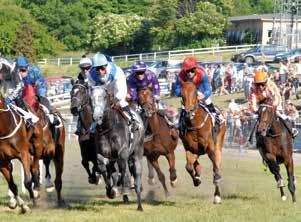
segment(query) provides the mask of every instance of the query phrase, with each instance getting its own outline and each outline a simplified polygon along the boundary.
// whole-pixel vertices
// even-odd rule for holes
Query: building
[[[277,44],[286,45],[290,48],[301,47],[301,16],[294,16],[294,18],[289,14],[283,14],[280,13],[276,14],[263,14],[259,15],[257,14],[244,16],[240,16],[230,17],[231,25],[227,32],[227,41],[229,45],[250,43],[255,44],[270,44],[272,43]]]

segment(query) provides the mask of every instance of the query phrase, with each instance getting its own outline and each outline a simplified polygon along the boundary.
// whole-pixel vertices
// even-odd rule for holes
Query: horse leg
[[[48,156],[47,156],[43,158],[43,160],[45,167],[45,187],[47,192],[52,192],[54,190],[54,186],[52,182],[51,182],[50,165],[51,158]]]
[[[174,152],[172,152],[168,154],[167,153],[166,157],[168,161],[169,165],[170,177],[170,182],[172,187],[176,187],[175,186],[177,182],[177,176],[175,166],[175,156]]]
[[[294,171],[294,167],[293,158],[291,157],[290,156],[289,160],[284,162],[284,164],[285,164],[288,176],[288,188],[290,192],[292,197],[292,201],[295,203],[296,202],[295,189],[295,184]]]
[[[34,188],[33,190],[34,194],[34,198],[38,198],[39,196],[40,187],[39,172],[39,161],[40,157],[36,157],[36,155],[33,160],[32,169],[31,167],[32,176],[32,180],[34,184]]]
[[[90,151],[85,148],[91,148],[89,147],[88,146],[88,142],[86,141],[85,141],[78,143],[80,144],[80,148],[82,160],[81,163],[84,168],[86,171],[88,175],[88,182],[91,184],[95,184],[96,182],[96,175],[94,178],[90,170],[89,165],[87,154],[87,152],[89,152]]]
[[[153,158],[148,160],[150,161],[152,165],[155,169],[157,173],[159,180],[161,183],[164,189],[166,197],[167,196],[169,196],[169,192],[166,185],[165,180],[165,176],[162,172],[159,165],[158,161],[158,157]]]
[[[118,164],[121,175],[121,177],[120,179],[122,183],[122,189],[123,199],[124,203],[128,203],[129,201],[128,197],[130,184],[130,175],[129,171],[128,162],[126,159],[120,159],[119,161],[118,159]]]
[[[198,155],[194,154],[189,151],[186,151],[186,169],[187,171],[190,175],[193,181],[195,187],[199,186],[201,184],[201,180],[200,177],[196,177],[195,175],[194,164],[198,157]]]
[[[148,160],[150,159],[147,159],[148,175],[148,184],[150,185],[154,185],[155,183],[155,178],[154,169],[150,161]]]
[[[281,196],[281,198],[284,202],[286,199],[286,197],[284,191],[284,182],[281,176],[280,172],[280,168],[276,161],[275,157],[271,155],[267,154],[267,158],[268,160],[267,162],[270,172],[273,174],[276,181],[280,190]]]
[[[21,207],[21,211],[23,214],[30,211],[30,209],[21,198],[18,194],[18,190],[16,185],[14,182],[12,174],[12,164],[10,163],[3,163],[2,165],[1,163],[0,170],[1,172],[5,178],[8,184],[8,186],[11,192],[13,193],[14,197],[15,198],[11,198],[9,204],[8,203],[9,208],[14,209],[16,208],[17,204]]]
[[[208,151],[208,155],[211,160],[213,164],[213,182],[215,186],[214,199],[214,203],[217,204],[221,203],[220,185],[221,179],[221,175],[220,171],[221,167],[221,151],[222,150],[218,149],[215,150],[211,148],[209,152]]]
[[[58,206],[64,206],[64,201],[61,196],[62,184],[62,178],[64,163],[64,148],[61,144],[57,144],[56,147],[56,151],[54,159],[53,159],[55,167],[55,171],[56,175],[54,183],[55,183],[55,187],[57,194],[57,202]]]
[[[201,177],[202,167],[198,161],[199,160],[195,160],[195,163],[194,161],[193,166],[194,168],[196,181],[200,181],[198,182],[201,183]]]
[[[30,197],[32,200],[34,205],[36,205],[36,204],[32,187],[32,183],[31,168],[31,157],[28,151],[24,150],[25,151],[21,152],[21,160],[24,171],[24,184],[29,193]]]
[[[142,183],[142,157],[137,156],[135,157],[134,158],[134,170],[133,174],[135,181],[135,189],[137,196],[138,207],[137,208],[138,211],[143,211],[143,210],[141,202]]]
[[[115,197],[119,196],[118,185],[119,187],[119,172],[117,172],[115,165],[115,161],[111,161],[111,163],[110,161],[106,168],[107,170],[107,177],[112,179],[112,198],[117,198]]]

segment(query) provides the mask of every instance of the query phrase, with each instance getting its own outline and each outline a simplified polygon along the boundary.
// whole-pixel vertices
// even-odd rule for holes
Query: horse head
[[[180,79],[181,87],[181,100],[182,106],[186,113],[186,117],[190,119],[191,119],[194,117],[196,109],[198,108],[197,94],[197,90],[195,84],[192,82],[185,82],[181,80]]]
[[[267,134],[267,132],[271,126],[272,123],[276,116],[275,108],[271,105],[272,103],[272,102],[271,98],[267,98],[260,102],[258,113],[258,118],[259,122],[257,130],[262,136],[266,136]]]
[[[151,89],[147,87],[146,87],[138,90],[138,100],[141,107],[145,114],[145,116],[149,118],[150,117],[156,112],[156,106],[155,106],[153,97]]]
[[[97,121],[98,124],[101,124],[105,113],[106,108],[109,107],[111,96],[109,95],[111,95],[106,86],[96,86],[92,88],[91,96],[93,109],[93,117],[95,121]]]
[[[70,95],[71,93],[71,105],[70,110],[73,115],[76,116],[82,111],[85,106],[89,104],[90,100],[89,94],[88,91],[88,85],[85,83],[81,84],[83,83],[76,82],[75,84],[74,82]]]

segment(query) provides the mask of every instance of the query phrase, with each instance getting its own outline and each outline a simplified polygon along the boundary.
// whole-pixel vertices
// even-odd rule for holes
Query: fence
[[[211,54],[227,52],[237,52],[248,49],[255,46],[254,44],[250,45],[246,45],[226,46],[217,46],[209,48],[188,49],[184,50],[161,51],[157,52],[145,53],[135,54],[116,56],[111,56],[112,60],[116,62],[121,61],[125,61],[125,62],[129,61],[142,60],[151,60],[166,59],[170,59],[174,57],[178,57],[182,56],[193,55],[191,56],[202,54]],[[38,63],[44,65],[58,65],[56,66],[65,65],[69,65],[78,64],[80,59],[81,58],[57,58],[49,59],[45,58],[39,60]]]

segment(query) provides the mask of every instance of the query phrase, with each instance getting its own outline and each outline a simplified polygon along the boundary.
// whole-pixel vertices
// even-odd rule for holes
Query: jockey
[[[81,72],[78,74],[77,79],[79,82],[84,83],[88,83],[89,72],[92,66],[92,62],[91,59],[84,56],[80,59],[79,66],[80,70],[81,68]]]
[[[132,131],[136,130],[135,120],[126,100],[127,92],[127,87],[126,78],[124,73],[122,69],[113,63],[108,61],[107,57],[105,55],[98,52],[94,56],[92,60],[93,67],[90,72],[89,77],[89,86],[91,87],[101,85],[107,85],[114,81],[114,93],[115,99],[114,103],[120,106],[122,110],[127,112],[131,119],[129,123]],[[91,132],[94,132],[96,124],[95,122],[91,127]]]
[[[160,87],[158,79],[156,75],[152,71],[148,70],[144,62],[142,61],[137,61],[132,65],[131,69],[131,73],[127,80],[128,88],[128,97],[134,102],[139,102],[138,99],[138,95],[137,90],[140,88],[148,87],[152,90],[153,98],[157,105],[159,103],[160,93]]]
[[[252,112],[256,113],[258,110],[258,104],[263,100],[267,98],[272,98],[273,103],[269,105],[275,107],[277,115],[281,121],[294,138],[298,133],[297,129],[295,128],[291,129],[288,125],[286,121],[287,117],[283,112],[282,107],[282,100],[279,89],[275,83],[271,80],[268,77],[268,75],[266,71],[262,70],[259,70],[255,71],[254,79],[254,83],[253,87],[250,88],[249,99],[250,108]]]
[[[177,96],[181,96],[180,92],[181,88],[180,79],[183,81],[191,81],[195,84],[197,88],[197,92],[198,100],[204,102],[210,113],[214,114],[216,126],[217,125],[218,126],[221,121],[221,119],[210,98],[212,92],[210,83],[204,69],[202,67],[198,66],[197,60],[193,57],[189,57],[185,58],[182,65],[182,69],[179,74],[176,81],[175,91],[175,95]],[[179,120],[180,128],[183,128],[182,123],[183,125],[183,115],[184,113],[182,112]],[[184,128],[179,131],[183,132]]]
[[[23,81],[21,81],[17,84],[16,88],[12,94],[9,97],[10,100],[15,100],[17,104],[18,105],[22,108],[26,110],[26,109],[22,96],[22,91],[24,86],[32,85],[35,88],[36,94],[40,103],[44,105],[48,110],[49,111],[48,116],[50,120],[50,122],[54,125],[58,125],[61,123],[60,122],[54,113],[54,111],[48,99],[47,100],[46,90],[47,86],[43,75],[41,71],[38,66],[34,65],[30,65],[27,58],[22,56],[18,56],[15,61],[17,70],[17,76]]]

